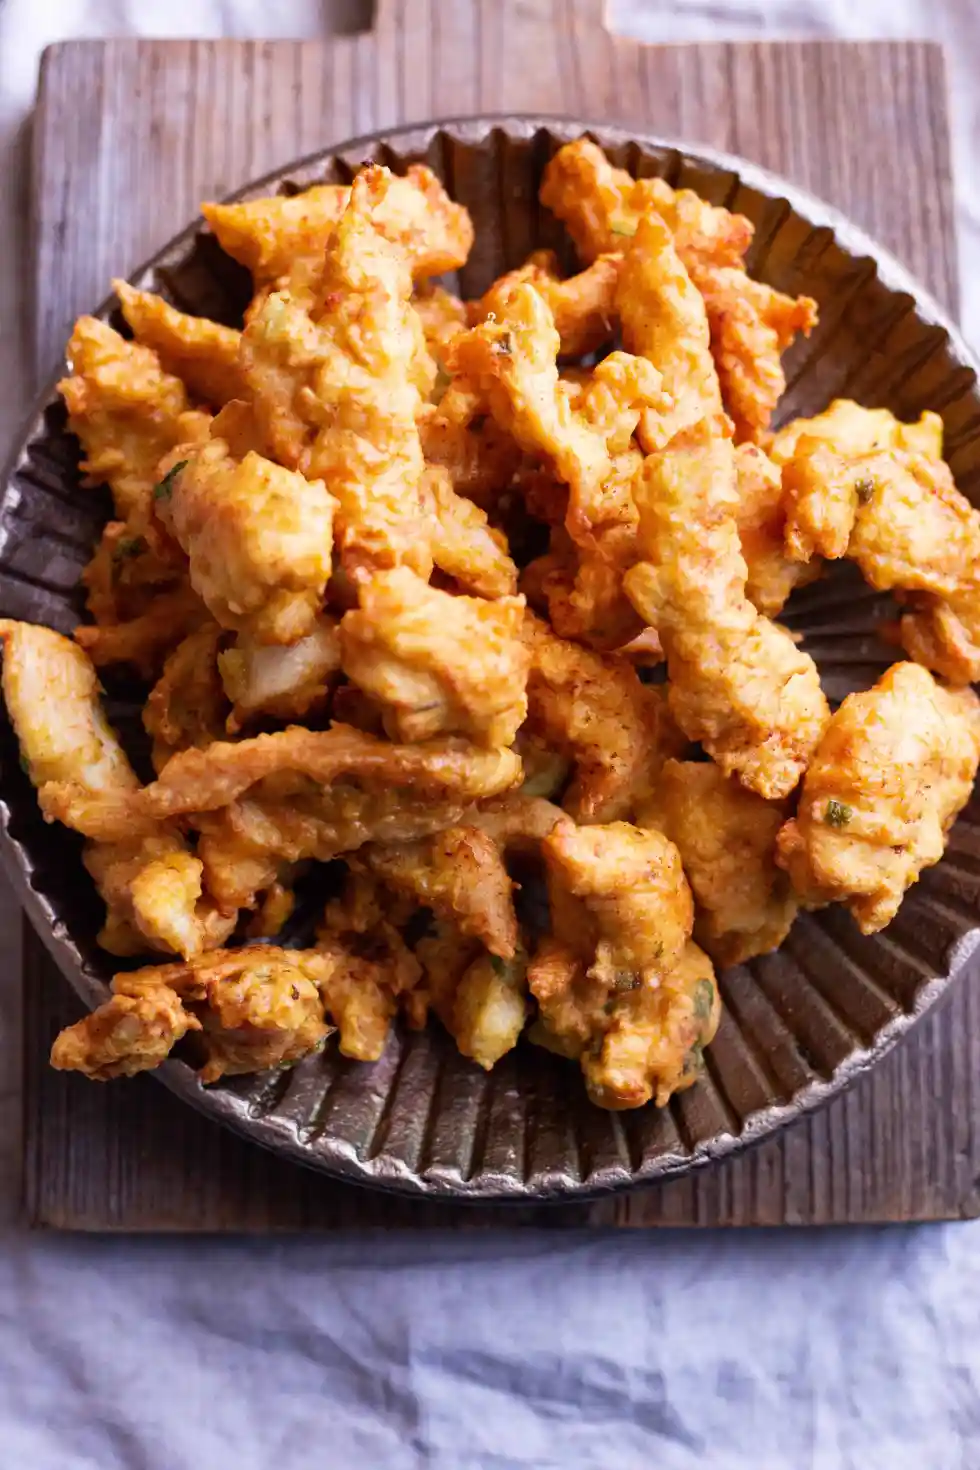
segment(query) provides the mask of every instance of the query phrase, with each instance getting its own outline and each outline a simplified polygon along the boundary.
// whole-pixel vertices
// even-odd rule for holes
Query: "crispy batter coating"
[[[820,560],[808,564],[790,558],[785,547],[786,509],[782,479],[778,468],[756,444],[744,443],[737,446],[736,461],[738,502],[735,513],[742,554],[747,568],[746,595],[759,612],[768,617],[774,617],[782,610],[794,588],[807,584],[821,574]]]
[[[723,403],[733,422],[736,441],[760,441],[765,435],[778,402],[787,387],[781,357],[800,332],[808,336],[817,321],[817,303],[810,297],[793,298],[749,277],[742,266],[721,266],[693,261],[690,266],[691,278],[703,297],[710,330],[711,348],[718,374]]]
[[[148,525],[141,531],[133,531],[124,521],[110,521],[104,527],[93,557],[84,569],[81,579],[86,589],[86,606],[97,625],[112,627],[152,611],[155,599],[186,587],[186,560],[180,548],[155,525]]]
[[[510,484],[521,462],[522,451],[509,432],[498,425],[490,415],[484,394],[462,378],[456,377],[436,403],[423,405],[417,422],[424,459],[431,470],[445,470],[456,492],[488,510],[493,509]],[[446,346],[445,357],[451,357],[452,342]]]
[[[622,649],[643,632],[644,624],[623,590],[623,573],[640,558],[637,530],[638,517],[630,520],[607,526],[596,536],[596,552],[587,552],[576,546],[562,526],[552,527],[549,552],[531,562],[522,573],[520,587],[534,607],[547,612],[550,623],[560,637],[580,642],[600,651]],[[659,651],[654,663],[663,658]]]
[[[181,457],[168,467],[167,494],[158,496],[158,512],[189,557],[191,583],[221,627],[248,634],[258,642],[290,645],[312,631],[331,571],[332,531],[335,503],[321,480],[310,480],[252,452],[236,463],[225,440],[213,439],[198,448],[176,451]]]
[[[160,459],[178,444],[207,438],[208,416],[191,411],[186,389],[180,379],[163,371],[155,351],[124,339],[105,323],[84,315],[77,321],[66,352],[72,373],[57,384],[68,409],[69,426],[81,442],[84,453],[81,467],[91,485],[107,483],[112,493],[117,518],[130,524],[136,535],[149,520]]]
[[[529,656],[521,636],[524,611],[524,598],[502,598],[494,602],[450,594],[429,586],[406,567],[375,575],[361,590],[360,608],[345,615],[341,624],[343,668],[350,679],[385,707],[385,724],[393,739],[416,741],[458,732],[489,748],[510,745],[527,712],[526,687]]]
[[[821,439],[802,434],[796,441],[794,456],[783,469],[787,508],[786,543],[791,554],[808,561],[815,553],[830,558],[846,556],[857,563],[866,581],[877,590],[893,590],[907,606],[900,623],[902,645],[914,658],[958,685],[980,679],[980,514],[956,488],[949,468],[937,454],[891,448],[856,454],[841,454]],[[918,431],[921,426],[895,424],[896,439],[904,428]]]
[[[466,303],[443,287],[427,282],[418,282],[412,300],[412,304],[421,323],[427,348],[441,370],[444,371],[445,350],[454,337],[469,325],[469,313]],[[448,384],[444,382],[441,386],[443,391]]]
[[[794,456],[801,437],[821,440],[829,448],[846,457],[856,457],[880,450],[899,449],[937,459],[942,457],[942,422],[938,414],[925,411],[916,423],[902,423],[887,409],[868,409],[851,400],[836,399],[821,413],[809,419],[799,418],[788,423],[773,436],[768,453],[776,465],[785,466]]]
[[[876,933],[894,918],[905,892],[924,868],[941,860],[948,830],[970,796],[980,757],[980,702],[972,689],[946,690],[925,669],[913,663],[894,664],[870,690],[849,695],[834,714],[806,772],[798,814],[780,830],[776,859],[788,872],[801,901],[812,908],[833,901],[845,902],[864,934]]]
[[[507,852],[525,853],[538,851],[541,843],[566,816],[562,809],[543,797],[530,793],[526,784],[516,792],[482,803],[469,814],[469,819]]]
[[[696,904],[695,938],[720,965],[732,965],[777,948],[787,934],[797,913],[797,902],[775,862],[776,836],[785,818],[784,806],[751,793],[711,762],[666,762],[652,800],[638,814],[639,825],[657,827],[677,845]]]
[[[561,279],[557,257],[551,250],[535,251],[523,266],[500,277],[471,309],[472,324],[479,324],[490,316],[506,312],[506,302],[512,287],[525,283],[533,285],[549,307],[560,339],[560,356],[577,357],[594,352],[613,337],[617,320],[616,293],[621,257],[618,253],[601,255],[584,270],[571,278]]]
[[[632,306],[630,323],[623,314],[626,346],[651,356],[629,338],[665,326],[665,314],[676,313],[678,326],[688,314],[699,316],[675,270],[678,260],[703,298],[708,327],[707,339],[699,321],[696,331],[676,331],[669,358],[652,357],[664,374],[666,388],[676,396],[674,384],[683,382],[686,396],[699,390],[698,358],[709,340],[723,399],[739,440],[761,438],[786,384],[780,356],[798,332],[809,333],[816,320],[816,304],[808,297],[792,298],[748,277],[741,260],[754,232],[748,219],[704,202],[690,190],[675,191],[661,179],[634,180],[627,172],[613,168],[595,145],[583,138],[562,148],[547,167],[540,198],[565,223],[583,260],[590,261],[602,250],[626,251],[624,273],[640,267],[627,264],[636,249],[649,250],[644,221],[662,222],[671,237],[677,261],[661,250],[659,257],[665,276],[660,297],[642,288]],[[679,343],[686,338],[699,349],[686,360]],[[621,284],[620,313],[625,313],[626,291],[636,288]],[[679,408],[678,429],[692,420]],[[655,425],[647,423],[652,451]]]
[[[788,633],[759,614],[745,595],[746,567],[740,549],[735,515],[738,503],[735,451],[730,441],[712,436],[704,424],[681,444],[675,442],[666,453],[649,456],[633,490],[640,513],[640,540],[647,559],[626,572],[625,587],[638,612],[657,629],[668,660],[670,709],[687,737],[700,741],[723,769],[763,796],[778,799],[796,786],[830,716],[813,660],[795,644]]]
[[[239,364],[241,332],[205,318],[186,315],[153,293],[138,290],[117,278],[112,284],[136,341],[156,353],[164,370],[182,379],[188,389],[206,403],[218,407],[245,396],[246,391]]]
[[[490,525],[486,512],[473,501],[455,491],[450,472],[440,466],[431,466],[425,471],[422,482],[423,502],[430,514],[432,555],[435,566],[467,591],[486,598],[496,599],[513,596],[517,590],[517,570],[509,554],[506,535]]]
[[[74,630],[74,639],[84,649],[96,667],[124,664],[132,666],[143,678],[150,679],[158,673],[168,653],[185,637],[210,619],[207,608],[187,582],[152,599],[145,611],[121,622],[102,625],[81,625]]]
[[[498,842],[481,826],[456,826],[415,842],[383,847],[371,844],[360,851],[356,863],[397,893],[409,895],[438,915],[455,923],[463,934],[479,939],[492,954],[508,960],[515,956],[518,936],[511,883]]]
[[[384,168],[370,167],[357,176],[349,204],[330,240],[314,297],[306,301],[287,292],[273,292],[245,328],[241,359],[259,422],[279,462],[326,481],[338,503],[338,543],[344,570],[357,581],[380,569],[406,564],[426,578],[431,570],[426,521],[418,490],[424,464],[416,421],[423,401],[411,373],[422,343],[422,328],[411,304],[411,277],[406,252],[384,236],[377,219],[397,181]]]
[[[325,733],[298,726],[236,742],[215,742],[203,750],[191,749],[174,756],[154,783],[131,793],[106,792],[105,799],[76,781],[48,780],[38,792],[45,813],[99,839],[112,841],[132,835],[134,830],[152,830],[160,820],[229,807],[259,782],[270,804],[304,796],[323,803],[338,823],[349,805],[351,823],[362,823],[365,804],[358,800],[359,788],[368,796],[367,810],[398,819],[399,801],[411,816],[413,800],[433,812],[435,827],[397,837],[393,832],[365,833],[351,848],[369,840],[404,840],[452,823],[453,817],[439,821],[438,799],[463,805],[502,793],[521,780],[520,758],[508,749],[485,750],[457,737],[399,746],[336,723]],[[317,853],[282,853],[293,861]]]
[[[125,803],[139,794],[139,782],[102,710],[96,673],[86,654],[71,641],[46,628],[5,620],[0,623],[4,653],[2,683],[5,701],[31,782],[40,792],[51,783],[66,783],[81,796]],[[216,915],[210,902],[201,900],[200,863],[188,854],[181,837],[153,822],[134,834],[123,825],[110,842],[88,845],[83,859],[108,909],[99,943],[112,953],[130,956],[148,948],[191,954],[223,941],[231,929]]]
[[[347,207],[352,190],[346,185],[316,185],[297,195],[263,198],[240,204],[203,203],[200,210],[226,252],[250,270],[259,285],[288,275],[298,261],[319,262],[332,232]],[[465,263],[473,242],[473,227],[466,209],[450,200],[436,176],[425,165],[411,165],[404,178],[396,178],[379,211],[378,226],[386,238],[406,255],[413,274],[421,279],[457,269]]]
[[[197,1016],[185,1009],[180,998],[168,984],[147,984],[135,995],[117,995],[78,1022],[62,1030],[52,1045],[49,1062],[54,1069],[81,1072],[92,1080],[107,1081],[120,1076],[129,1077],[158,1066],[165,1060],[176,1043],[190,1030],[200,1031],[201,1023]]]
[[[695,1083],[701,1073],[703,1048],[714,1038],[720,1017],[720,998],[711,962],[693,941],[686,946],[677,964],[654,991],[640,986],[614,999],[606,1028],[582,1058],[582,1068],[590,1098],[597,1106],[617,1110],[637,1108],[653,1099],[657,1107],[665,1106],[671,1095]]]
[[[655,987],[679,960],[693,927],[693,902],[677,848],[661,832],[618,822],[581,828],[568,821],[556,825],[541,844],[546,868],[554,934],[586,963],[586,977],[602,995],[603,1004],[609,995],[638,984]]]
[[[626,348],[658,366],[671,405],[664,411],[654,404],[642,414],[637,431],[641,445],[648,454],[662,449],[675,436],[707,419],[715,433],[728,433],[728,422],[723,409],[718,375],[710,349],[710,330],[704,301],[682,262],[669,229],[657,215],[641,218],[620,272],[617,299]]]
[[[545,170],[539,195],[541,203],[565,224],[581,259],[590,263],[603,253],[621,251],[636,231],[640,220],[653,214],[662,219],[674,237],[676,248],[686,263],[696,260],[730,266],[739,264],[752,239],[753,227],[747,218],[706,202],[691,190],[676,190],[660,178],[635,179],[625,170],[613,168],[596,144],[583,137],[560,148]]]
[[[450,368],[477,382],[487,398],[496,421],[529,453],[547,456],[570,489],[566,523],[572,538],[590,543],[594,525],[623,519],[623,489],[614,472],[614,456],[627,450],[642,410],[663,405],[660,373],[650,364],[624,353],[612,353],[596,367],[588,388],[579,396],[575,408],[560,383],[556,359],[560,341],[548,305],[531,284],[520,283],[501,300],[496,320],[488,321],[455,339],[450,349]]]
[[[150,693],[143,714],[143,724],[153,741],[153,766],[158,772],[176,752],[193,747],[203,748],[223,735],[229,707],[218,672],[218,661],[223,631],[216,623],[208,622],[181,642],[166,660],[161,676]]]
[[[669,715],[663,690],[643,684],[629,661],[613,656],[604,657],[554,635],[544,622],[527,612],[524,622],[524,636],[532,655],[527,687],[529,728],[574,763],[575,776],[562,805],[578,822],[605,822],[626,817],[649,792],[666,757],[678,753],[684,744]]]
[[[263,644],[244,634],[239,634],[233,646],[219,653],[217,661],[224,690],[234,707],[226,725],[230,733],[236,733],[246,721],[260,714],[286,721],[300,720],[324,705],[341,668],[341,648],[338,622],[327,614],[321,614],[308,635],[288,646]]]
[[[331,970],[329,959],[315,951],[288,951],[263,944],[204,955],[188,962],[156,966],[117,975],[112,981],[113,999],[59,1035],[52,1050],[52,1066],[82,1071],[99,1081],[159,1066],[178,1039],[190,1029],[201,1031],[208,1058],[199,1075],[205,1084],[225,1076],[291,1064],[321,1047],[330,1032],[316,984]]]

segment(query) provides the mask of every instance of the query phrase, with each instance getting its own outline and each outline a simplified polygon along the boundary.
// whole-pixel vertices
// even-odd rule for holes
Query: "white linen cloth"
[[[97,1239],[25,1235],[14,1222],[18,1141],[17,909],[0,891],[0,1213],[0,1470],[355,1470],[512,1470],[648,1470],[976,1470],[980,1463],[980,1226],[968,1225],[804,1232],[346,1235],[303,1240]],[[312,0],[102,0],[0,0],[0,452],[4,451],[32,389],[23,368],[24,195],[23,140],[41,47],[56,39],[113,34],[315,36],[322,11]],[[980,202],[978,196],[980,10],[973,0],[618,1],[612,8],[615,28],[652,40],[758,36],[929,36],[946,41],[952,90],[964,327],[980,343]]]

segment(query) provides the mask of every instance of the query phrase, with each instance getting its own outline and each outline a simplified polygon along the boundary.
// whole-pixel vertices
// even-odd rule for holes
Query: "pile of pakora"
[[[586,138],[560,148],[545,169],[539,200],[566,228],[580,263],[571,276],[542,251],[467,301],[438,281],[467,262],[473,223],[428,168],[363,167],[350,186],[322,184],[297,195],[202,207],[217,242],[253,275],[254,293],[240,329],[184,314],[158,296],[115,283],[128,335],[88,316],[76,322],[61,390],[88,484],[109,486],[115,510],[83,575],[89,617],[71,639],[27,623],[0,622],[5,702],[43,812],[84,836],[84,863],[106,908],[101,947],[143,966],[120,968],[109,1001],[55,1039],[51,1062],[102,1080],[158,1066],[178,1043],[205,1080],[298,1063],[335,1035],[345,1057],[377,1060],[397,1018],[419,1029],[434,1015],[464,1055],[489,1070],[521,1037],[580,1063],[590,1098],[605,1109],[660,1104],[698,1078],[721,1011],[715,971],[776,949],[801,910],[843,903],[866,935],[887,925],[971,794],[980,747],[980,515],[953,485],[935,413],[912,425],[846,400],[774,430],[786,348],[816,323],[816,307],[748,276],[749,220],[656,178],[632,179]],[[888,634],[908,657],[831,712],[813,658],[777,618],[791,594],[845,557],[901,608]],[[139,683],[155,779],[141,780],[101,707],[100,672],[110,667]],[[304,949],[283,942],[301,885],[326,864],[332,877]]]

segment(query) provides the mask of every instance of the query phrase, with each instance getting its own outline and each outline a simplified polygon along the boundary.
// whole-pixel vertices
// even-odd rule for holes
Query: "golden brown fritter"
[[[483,749],[456,737],[413,745],[395,744],[335,723],[327,732],[311,731],[299,726],[237,742],[215,742],[204,750],[191,749],[174,756],[154,783],[137,791],[97,793],[75,781],[49,780],[38,789],[45,813],[95,838],[114,840],[154,828],[160,820],[226,808],[261,782],[260,794],[273,808],[279,802],[287,808],[276,817],[288,818],[288,802],[309,798],[313,815],[319,808],[329,810],[331,819],[342,824],[347,807],[351,823],[360,828],[367,812],[398,827],[400,802],[407,822],[420,808],[433,810],[435,826],[398,835],[394,831],[366,832],[351,848],[369,840],[403,841],[450,824],[458,818],[439,819],[439,800],[463,805],[500,794],[520,781],[521,759],[508,749]],[[317,853],[282,853],[293,861]]]
[[[720,1017],[720,998],[711,961],[692,941],[656,990],[638,987],[614,999],[604,1030],[582,1057],[582,1068],[590,1099],[600,1107],[617,1110],[637,1108],[652,1100],[662,1108],[673,1094],[697,1082],[702,1070],[702,1050],[714,1038]]]
[[[486,512],[473,501],[456,492],[449,471],[440,466],[429,466],[424,473],[421,487],[423,503],[430,515],[432,558],[435,566],[464,590],[486,598],[496,599],[513,596],[517,590],[517,570],[509,554],[507,539],[504,533],[490,525]]]
[[[525,283],[532,285],[549,306],[560,340],[560,356],[577,357],[594,352],[613,337],[617,321],[616,292],[621,256],[617,254],[601,255],[583,271],[570,278],[562,280],[554,251],[535,251],[523,266],[500,277],[471,310],[472,324],[479,324],[492,315],[505,314],[507,297],[514,286]]]
[[[485,395],[463,378],[456,377],[436,403],[423,404],[417,422],[423,454],[430,471],[446,471],[455,491],[488,511],[493,510],[507,490],[521,462],[522,451],[509,432],[498,425],[490,415]],[[449,343],[446,355],[452,353]]]
[[[130,665],[145,679],[152,679],[158,674],[168,653],[187,635],[210,620],[207,608],[189,583],[184,583],[153,598],[145,610],[121,622],[102,625],[81,625],[74,630],[75,641],[88,655],[95,666]]]
[[[217,624],[209,622],[181,642],[166,660],[162,674],[150,693],[143,711],[143,725],[153,741],[153,766],[158,772],[176,752],[193,747],[204,747],[223,736],[229,707],[218,672],[218,660],[223,632]]]
[[[109,484],[118,519],[129,524],[135,537],[149,520],[160,461],[175,445],[207,438],[208,416],[192,411],[183,382],[163,370],[155,351],[125,340],[108,325],[91,317],[80,317],[66,349],[71,373],[57,385],[68,410],[70,430],[79,438],[84,453],[81,468],[90,484]]]
[[[821,413],[811,418],[798,418],[789,422],[773,436],[768,452],[773,461],[780,466],[786,465],[794,456],[801,437],[816,439],[845,457],[855,457],[881,450],[900,449],[934,458],[942,458],[942,422],[938,414],[925,411],[916,423],[902,423],[887,409],[869,409],[851,400],[836,399]]]
[[[684,743],[667,711],[663,690],[642,684],[634,668],[626,659],[600,655],[555,636],[544,622],[527,612],[524,622],[524,636],[532,654],[527,689],[529,730],[554,747],[574,764],[575,776],[562,805],[578,822],[605,822],[629,816],[637,804],[648,795],[666,757],[678,753]]]
[[[449,352],[450,368],[475,382],[486,396],[495,419],[530,454],[547,457],[569,489],[566,524],[573,539],[590,543],[594,526],[623,519],[623,490],[614,473],[614,458],[628,449],[642,410],[663,405],[660,375],[651,363],[624,353],[612,353],[595,368],[588,388],[574,404],[560,383],[557,365],[559,340],[548,305],[530,283],[516,284],[501,301],[497,316],[455,339]]]
[[[264,198],[237,204],[204,203],[200,210],[226,252],[251,270],[257,284],[265,284],[288,275],[298,262],[318,265],[331,234],[348,205],[352,189],[344,185],[316,185],[296,195]],[[412,165],[404,178],[396,178],[379,211],[378,226],[384,237],[406,254],[413,274],[422,279],[460,268],[466,261],[473,241],[473,227],[466,209],[450,200],[438,179],[425,165]]]
[[[285,721],[299,721],[324,706],[341,669],[340,635],[338,622],[327,614],[321,614],[308,635],[288,646],[263,644],[245,634],[239,634],[232,646],[219,653],[217,660],[224,691],[234,707],[227,723],[228,732],[235,733],[251,718],[262,715]]]
[[[676,844],[696,903],[695,938],[720,965],[733,965],[777,948],[788,932],[797,913],[797,902],[775,860],[776,836],[786,816],[782,803],[769,802],[746,789],[711,762],[694,762],[667,761],[650,802],[637,814],[638,825],[657,827]]]
[[[657,178],[634,179],[627,171],[613,167],[596,144],[583,137],[559,149],[546,168],[540,191],[540,202],[565,224],[581,259],[590,263],[603,253],[622,251],[634,235],[641,219],[655,215],[664,221],[674,238],[675,246],[686,263],[696,260],[730,266],[740,264],[754,231],[749,219],[704,201],[690,189],[674,190],[665,180]]]
[[[52,1066],[81,1071],[100,1081],[158,1066],[187,1029],[201,1031],[208,1059],[199,1074],[203,1083],[217,1081],[221,1076],[290,1064],[321,1047],[329,1032],[316,982],[332,968],[328,959],[314,951],[287,951],[263,944],[209,954],[189,962],[156,966],[117,975],[112,982],[113,998],[86,1018],[63,1031],[52,1048]]]
[[[513,959],[518,937],[511,882],[497,840],[479,826],[459,825],[411,843],[386,846],[370,845],[360,850],[356,863],[397,893],[413,897],[419,905],[432,909],[436,915],[456,924],[463,934],[478,939],[493,954],[505,959]]]
[[[676,441],[666,452],[649,456],[633,489],[640,515],[640,540],[646,560],[626,572],[625,587],[638,612],[657,630],[668,661],[670,709],[687,738],[700,741],[727,774],[736,774],[747,787],[770,799],[787,795],[797,784],[830,716],[814,662],[785,631],[759,614],[745,595],[747,569],[741,554],[735,517],[738,503],[735,451],[730,441],[710,435],[704,423],[681,444]]]
[[[657,366],[670,404],[664,409],[653,404],[642,413],[636,433],[646,454],[660,450],[676,436],[706,420],[716,435],[731,432],[722,404],[718,375],[710,349],[710,330],[704,301],[677,252],[671,232],[657,215],[641,218],[620,272],[617,299],[626,348]]]
[[[450,594],[427,585],[406,567],[376,575],[361,588],[360,608],[346,614],[341,623],[342,665],[349,678],[385,708],[385,725],[394,740],[417,741],[452,733],[464,734],[486,748],[510,745],[528,710],[525,693],[529,656],[521,635],[524,612],[524,598],[502,598],[494,602]]]
[[[786,869],[802,902],[810,908],[834,901],[846,903],[863,933],[876,933],[894,918],[904,894],[923,869],[941,860],[949,828],[970,796],[980,757],[980,702],[972,689],[946,690],[925,669],[911,662],[894,664],[870,690],[849,695],[835,713],[808,767],[797,816],[782,828],[777,843],[777,861]]]
[[[248,634],[261,643],[291,644],[312,631],[331,572],[332,528],[336,504],[321,480],[310,480],[251,451],[237,463],[224,440],[212,438],[206,445],[177,449],[163,483],[167,493],[157,493],[157,512],[189,557],[191,584],[221,627]]]
[[[770,618],[777,616],[796,587],[807,584],[820,574],[821,566],[818,559],[809,565],[789,557],[784,541],[786,528],[786,511],[784,491],[779,469],[756,444],[744,443],[736,447],[736,465],[738,502],[735,513],[742,555],[747,567],[746,595],[759,612]]]
[[[314,293],[308,297],[275,291],[246,326],[242,346],[243,367],[261,427],[279,462],[326,481],[338,503],[338,546],[345,571],[357,581],[380,569],[406,564],[427,578],[432,565],[419,489],[423,465],[417,422],[423,398],[411,371],[424,344],[421,325],[411,304],[412,284],[407,254],[385,237],[377,221],[396,182],[386,169],[371,166],[357,176],[348,206],[330,240]]]
[[[245,398],[247,392],[239,364],[241,332],[205,318],[186,315],[153,293],[138,290],[119,278],[111,283],[136,341],[156,353],[164,370],[180,378],[193,394],[216,409],[232,400]]]
[[[101,708],[97,675],[84,652],[63,636],[42,627],[7,620],[0,622],[0,638],[4,647],[2,689],[31,783],[40,791],[52,783],[65,783],[83,799],[123,803],[138,797],[140,784]],[[136,834],[122,824],[113,841],[88,845],[83,859],[108,909],[99,943],[112,953],[130,956],[148,948],[192,954],[223,940],[229,931],[201,898],[201,864],[187,852],[181,836],[152,821]]]

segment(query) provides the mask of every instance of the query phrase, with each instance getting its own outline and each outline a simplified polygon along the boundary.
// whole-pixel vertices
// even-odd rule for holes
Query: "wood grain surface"
[[[604,31],[599,0],[379,0],[374,32],[314,42],[71,42],[50,49],[44,58],[34,133],[36,365],[39,382],[54,370],[74,316],[105,296],[111,275],[128,272],[194,216],[199,199],[219,196],[293,157],[389,124],[482,111],[535,111],[614,121],[736,152],[778,171],[833,203],[879,238],[955,311],[956,273],[942,55],[924,43],[794,43],[647,47]],[[36,1225],[95,1230],[285,1230],[346,1226],[485,1226],[498,1224],[765,1225],[966,1217],[980,1214],[980,989],[972,976],[882,1065],[829,1107],[737,1159],[634,1195],[569,1207],[454,1207],[411,1202],[339,1185],[283,1162],[202,1119],[145,1076],[123,1086],[97,1087],[45,1067],[55,1030],[78,1015],[78,1004],[32,933],[26,941],[26,1210]]]

